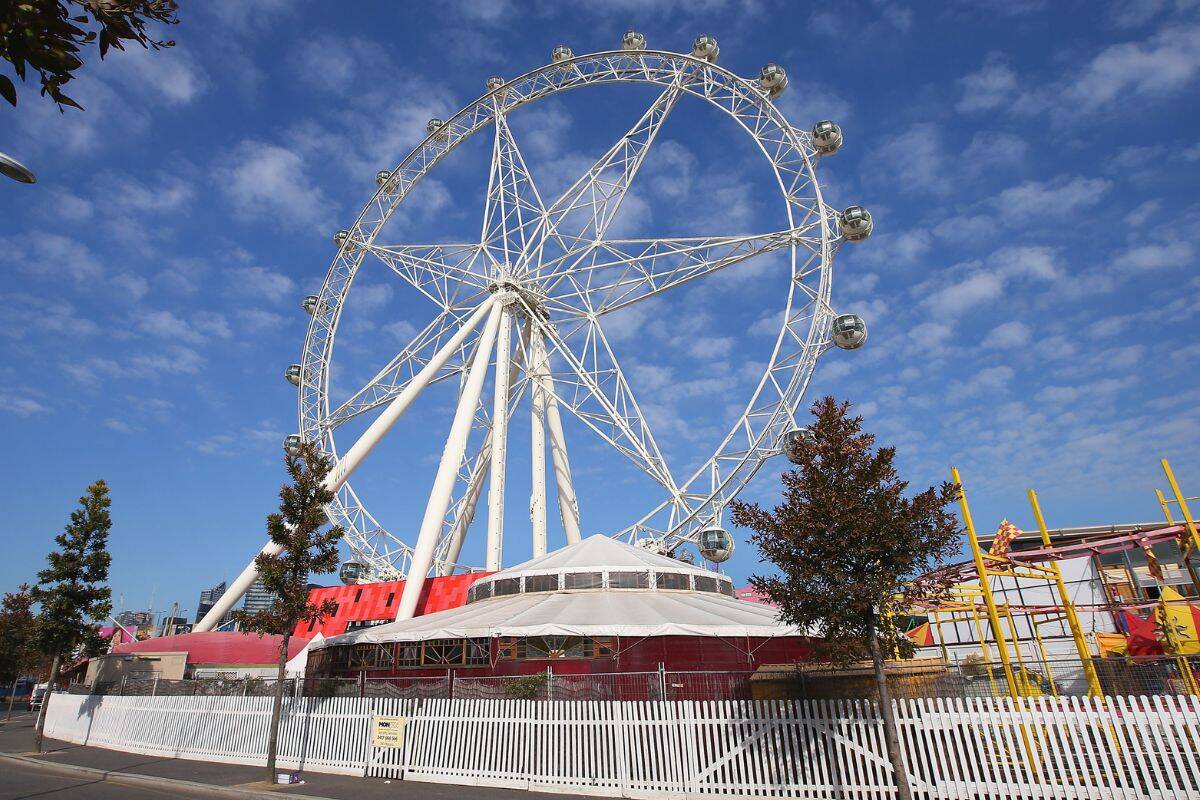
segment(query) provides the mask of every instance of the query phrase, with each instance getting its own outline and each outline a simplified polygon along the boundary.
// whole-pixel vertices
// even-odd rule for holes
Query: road
[[[24,800],[31,797],[40,800],[159,800],[182,795],[101,782],[83,781],[64,776],[55,775],[35,769],[6,767],[0,775],[0,800]]]

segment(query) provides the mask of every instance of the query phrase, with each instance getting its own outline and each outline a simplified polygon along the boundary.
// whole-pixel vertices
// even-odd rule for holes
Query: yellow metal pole
[[[1190,535],[1192,547],[1200,553],[1200,535],[1198,535],[1195,523],[1188,507],[1186,499],[1182,493],[1167,459],[1163,458],[1161,464],[1184,519],[1185,524]]]
[[[1028,681],[1028,672],[1024,665],[1019,636],[1014,621],[1009,604],[1005,603],[1002,607],[1008,626],[1010,639],[1012,640],[1017,663],[1017,680],[1019,688],[1023,696],[1030,696]]]
[[[933,610],[932,615],[944,661],[949,665],[949,659],[948,650],[945,641],[939,611]]]
[[[993,696],[998,696],[999,692],[992,673],[990,651],[986,642],[986,634],[983,628],[982,620],[979,615],[973,599],[972,598],[970,607],[972,616],[980,643],[985,665],[986,671]]]
[[[1067,620],[1089,687],[1089,695],[1098,697],[1102,695],[1102,688],[1075,608],[1070,597],[1057,561],[1052,561],[1054,580]],[[1027,492],[1044,547],[1052,547],[1051,541],[1037,495],[1032,488]]]
[[[1031,618],[1031,627],[1033,631],[1036,643],[1038,647],[1049,684],[1050,691],[1053,696],[1058,696],[1056,684],[1049,658],[1040,633],[1040,622]]]
[[[1192,581],[1195,591],[1200,595],[1200,576],[1197,572],[1189,557],[1192,549],[1191,547],[1180,546],[1180,550],[1182,559]],[[1174,525],[1175,521],[1171,513],[1167,499],[1161,490],[1156,488],[1155,493],[1164,514],[1164,517],[1168,525]]]
[[[959,501],[976,569],[992,632],[996,639],[1007,686],[1011,697],[1017,698],[1018,692],[997,609],[991,590],[987,567],[981,550],[965,492],[958,469],[952,466],[951,472],[953,481],[959,486]]]

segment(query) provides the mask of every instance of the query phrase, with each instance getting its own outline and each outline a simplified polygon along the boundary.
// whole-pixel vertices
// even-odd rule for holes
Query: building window
[[[697,575],[693,577],[695,590],[699,592],[706,592],[715,593],[719,591],[718,581],[715,577],[707,576]]]
[[[674,590],[685,590],[690,588],[689,575],[685,573],[661,572],[657,572],[656,577],[657,589]]]
[[[472,585],[469,589],[467,602],[468,604],[479,600],[486,599],[492,596],[492,583],[479,582]]]
[[[390,607],[393,602],[395,593],[391,591],[388,595],[385,605],[385,607]]]
[[[403,642],[398,645],[396,663],[397,667],[417,667],[421,666],[421,646],[419,642],[413,643]]]
[[[559,587],[559,577],[556,573],[552,575],[540,575],[526,576],[525,580],[524,593],[548,592],[557,591]]]
[[[514,595],[520,592],[520,578],[506,578],[497,580],[492,583],[493,591],[493,596],[499,597],[500,596]]]
[[[358,603],[360,601],[362,593],[362,588],[357,588],[354,599],[354,603]]]
[[[533,660],[584,659],[612,657],[616,650],[616,639],[612,637],[597,638],[582,636],[541,636],[539,637],[501,637],[497,643],[497,656],[499,660]]]
[[[729,597],[734,597],[734,590],[732,582],[724,580],[719,580],[719,592]]]
[[[622,571],[622,572],[609,572],[609,587],[612,589],[645,589],[649,588],[649,573],[644,571],[640,572]]]
[[[601,588],[603,584],[603,575],[599,572],[582,572],[580,573],[568,573],[564,575],[564,588],[569,590],[572,589],[590,589]]]

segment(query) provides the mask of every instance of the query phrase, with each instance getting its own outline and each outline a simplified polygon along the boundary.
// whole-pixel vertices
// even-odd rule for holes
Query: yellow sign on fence
[[[372,746],[376,748],[397,748],[403,746],[403,736],[406,718],[393,716],[375,716],[372,734]]]

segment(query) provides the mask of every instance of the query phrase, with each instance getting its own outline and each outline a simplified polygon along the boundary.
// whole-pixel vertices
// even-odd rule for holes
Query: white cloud
[[[1164,244],[1149,244],[1127,249],[1116,256],[1112,264],[1118,269],[1127,272],[1141,272],[1185,266],[1194,263],[1195,252],[1190,244],[1176,241]]]
[[[1026,346],[1031,339],[1031,329],[1023,322],[1013,320],[1002,324],[994,328],[983,341],[983,347],[991,349],[1008,349]]]
[[[1024,162],[1028,154],[1029,146],[1026,138],[1005,132],[982,131],[975,134],[961,157],[968,171],[981,172],[986,168],[995,167],[1011,168]]]
[[[40,277],[55,278],[67,277],[74,281],[83,283],[96,281],[103,275],[103,269],[86,244],[60,234],[41,232],[0,239],[0,259]]]
[[[1003,293],[1005,282],[1001,276],[990,272],[976,272],[955,283],[936,291],[925,300],[925,304],[931,312],[940,317],[957,318],[976,306],[999,298]]]
[[[1081,112],[1095,111],[1114,103],[1120,98],[1123,103],[1138,95],[1159,97],[1175,93],[1190,85],[1200,69],[1200,25],[1169,25],[1142,42],[1127,42],[1109,46],[1080,69],[1071,71],[1070,81],[1065,83],[1065,97],[1057,100],[1065,110]]]
[[[15,394],[9,391],[0,391],[0,410],[16,416],[25,418],[49,412],[50,408],[27,394]]]
[[[331,227],[332,205],[318,185],[314,183],[304,159],[297,152],[272,144],[248,139],[242,141],[231,153],[219,160],[214,168],[214,178],[239,213],[250,218],[272,220],[281,227]]]
[[[881,143],[874,145],[862,161],[862,173],[874,180],[889,182],[897,190],[902,192],[914,189],[925,189],[940,193],[949,190],[949,181],[945,170],[944,153],[940,128],[933,122],[921,122],[913,125],[901,133],[884,139]]]
[[[1010,68],[1006,60],[1001,54],[993,53],[987,56],[980,70],[958,79],[963,93],[956,106],[957,110],[964,113],[990,110],[998,107],[1015,97],[1018,86],[1017,74]]]
[[[1097,205],[1111,187],[1111,182],[1106,179],[1060,176],[1048,181],[1030,181],[1005,189],[990,201],[1009,224],[1019,224],[1038,221],[1049,223],[1068,218],[1077,211]]]
[[[280,304],[294,298],[297,293],[296,282],[289,277],[261,266],[230,268],[225,271],[226,284],[230,292],[235,295],[265,300],[276,304]]]

